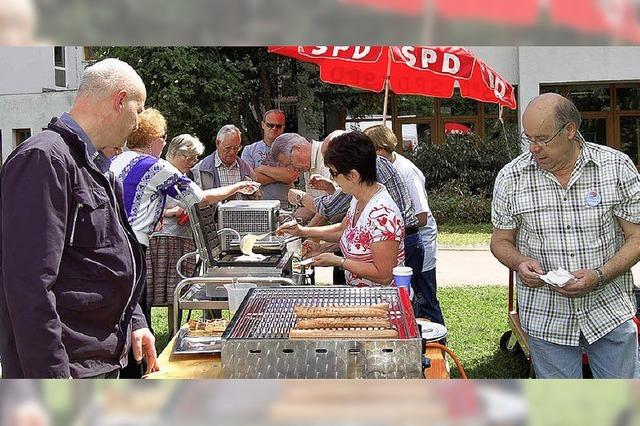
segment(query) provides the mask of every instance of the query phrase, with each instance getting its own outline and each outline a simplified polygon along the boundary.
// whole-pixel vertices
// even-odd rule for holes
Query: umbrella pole
[[[383,110],[383,125],[386,125],[387,113],[388,93],[389,92],[388,75],[385,80],[385,92]]]
[[[388,52],[388,56],[389,54],[386,73],[385,80],[385,92],[383,110],[383,125],[386,125],[387,113],[387,108],[389,88],[390,71],[392,58],[391,57],[391,51],[389,47]]]

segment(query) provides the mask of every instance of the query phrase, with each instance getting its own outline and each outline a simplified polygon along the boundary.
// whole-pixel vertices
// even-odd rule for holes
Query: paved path
[[[506,268],[496,260],[488,249],[482,250],[456,250],[440,249],[438,253],[437,278],[438,287],[452,287],[470,285],[508,285],[508,273]],[[332,282],[332,268],[316,268],[316,282],[328,284]],[[640,285],[640,263],[632,268],[635,283]]]

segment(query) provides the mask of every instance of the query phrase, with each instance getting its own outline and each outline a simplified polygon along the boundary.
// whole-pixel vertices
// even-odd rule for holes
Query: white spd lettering
[[[366,58],[371,52],[371,46],[314,46],[307,54],[314,56],[326,56],[348,58],[358,60]],[[354,51],[349,52],[351,48]],[[346,56],[342,54],[346,52]],[[308,49],[303,49],[303,52]]]
[[[417,63],[417,59],[414,53],[414,47],[412,46],[402,46],[401,51],[402,55],[409,66],[413,66]]]
[[[428,69],[430,64],[436,63],[437,59],[437,54],[434,50],[430,49],[424,49],[422,50],[421,61],[421,68],[426,69]]]
[[[489,69],[482,64],[482,71],[485,76],[485,80],[488,79],[487,83],[489,88],[493,90],[496,97],[503,99],[506,95],[507,87],[504,81],[495,74]]]
[[[415,46],[402,46],[400,50],[402,57],[407,65],[411,67],[416,67],[422,69],[432,69],[432,70],[448,74],[456,74],[460,71],[461,65],[460,57],[451,53],[444,52],[441,59],[441,64],[439,61],[438,53],[435,49],[422,48],[417,52]]]
[[[334,46],[332,52],[332,56],[335,57],[339,56],[339,54],[341,51],[345,52],[349,50],[350,46]]]
[[[455,74],[460,70],[460,59],[455,55],[445,52],[444,55],[443,65],[442,70],[444,73]]]
[[[328,50],[328,47],[326,46],[315,46],[313,50],[312,48],[311,54],[314,55],[321,55],[325,54]]]
[[[502,79],[496,77],[495,82],[495,86],[494,91],[495,95],[499,98],[504,98],[506,94],[506,85]]]
[[[371,50],[371,46],[355,46],[355,49],[353,55],[353,59],[360,59],[364,58],[368,55]]]

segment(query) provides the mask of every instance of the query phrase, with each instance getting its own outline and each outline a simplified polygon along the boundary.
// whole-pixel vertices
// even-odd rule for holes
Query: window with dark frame
[[[491,140],[504,137],[504,131],[499,120],[499,108],[497,104],[485,103],[461,97],[456,89],[454,97],[447,99],[419,96],[389,94],[388,117],[387,125],[394,130],[399,142],[398,150],[414,150],[418,145],[426,143],[444,143],[446,138],[454,138],[473,133],[483,140]],[[363,130],[373,124],[380,124],[382,114],[383,94],[363,92],[357,93],[357,97],[370,96],[379,96],[379,101],[371,111],[345,111],[339,124],[347,130]],[[518,111],[503,107],[502,115],[507,132],[517,132],[518,120]]]
[[[587,141],[612,147],[626,153],[636,165],[640,165],[640,82],[615,82],[617,83],[571,84],[540,85],[540,93],[555,92],[572,99],[580,111],[582,118],[581,133]]]
[[[61,46],[54,46],[54,81],[56,87],[60,87],[67,88],[66,69],[66,51],[65,47]]]
[[[31,136],[31,129],[27,128],[22,128],[24,129],[13,129],[13,137],[15,142],[15,146],[17,147]]]

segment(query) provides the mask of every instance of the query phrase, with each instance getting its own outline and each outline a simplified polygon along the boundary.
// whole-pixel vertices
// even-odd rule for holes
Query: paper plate
[[[428,341],[437,341],[442,339],[447,336],[447,331],[446,327],[438,323],[428,321],[424,319],[416,319],[416,322],[421,326],[422,334],[422,338]]]

